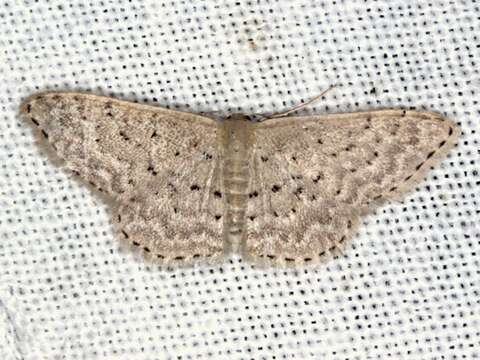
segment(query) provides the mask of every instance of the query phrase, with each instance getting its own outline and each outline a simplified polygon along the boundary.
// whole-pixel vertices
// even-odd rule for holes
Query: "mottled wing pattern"
[[[255,126],[255,144],[252,154],[248,205],[246,211],[247,229],[244,251],[247,257],[268,262],[293,264],[318,261],[342,246],[355,230],[359,216],[381,200],[392,198],[406,190],[421,177],[436,159],[451,147],[457,136],[457,130],[454,124],[436,114],[431,113],[395,110],[269,120]]]
[[[86,94],[53,92],[40,94],[27,99],[22,106],[22,111],[40,130],[55,150],[71,169],[95,187],[113,197],[118,205],[115,218],[120,234],[132,244],[140,247],[151,256],[170,262],[188,262],[195,259],[214,258],[224,254],[222,215],[224,211],[222,198],[221,163],[222,151],[217,142],[218,122],[201,116]]]

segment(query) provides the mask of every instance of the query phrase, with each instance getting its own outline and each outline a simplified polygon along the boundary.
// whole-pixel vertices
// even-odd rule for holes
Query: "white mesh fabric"
[[[6,0],[0,8],[0,359],[383,359],[387,357],[425,359],[472,359],[480,356],[479,192],[480,42],[479,4],[475,1],[416,0],[264,1],[121,1],[109,2]],[[268,113],[282,111],[314,96],[333,83],[340,85],[323,100],[301,112],[306,114],[400,107],[437,111],[456,121],[463,131],[457,147],[400,203],[387,204],[366,219],[344,254],[316,269],[256,269],[234,256],[218,266],[167,270],[144,262],[141,257],[124,249],[114,237],[107,205],[37,145],[30,126],[17,115],[22,98],[42,90],[80,90],[195,112],[219,112]]]

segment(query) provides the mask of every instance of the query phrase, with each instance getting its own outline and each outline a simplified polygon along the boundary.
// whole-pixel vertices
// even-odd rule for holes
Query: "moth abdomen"
[[[223,137],[222,139],[225,152],[223,163],[223,178],[226,195],[226,219],[225,226],[226,242],[236,250],[242,241],[245,230],[245,214],[248,198],[248,185],[250,177],[250,166],[249,161],[253,136],[252,126],[251,122],[234,119],[223,122]]]

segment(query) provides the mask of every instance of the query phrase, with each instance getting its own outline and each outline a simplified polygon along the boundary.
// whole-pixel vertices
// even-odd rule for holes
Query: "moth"
[[[335,254],[355,232],[361,216],[388,199],[394,199],[412,187],[438,159],[451,148],[458,136],[458,129],[454,123],[435,113],[400,110],[396,109],[303,117],[282,117],[254,123],[243,114],[235,114],[221,121],[194,114],[118,100],[112,98],[72,92],[46,92],[30,97],[21,106],[21,113],[32,122],[70,169],[114,201],[113,217],[119,236],[152,257],[170,264],[220,259],[228,252],[241,253],[247,260],[274,265],[317,263],[330,254]]]

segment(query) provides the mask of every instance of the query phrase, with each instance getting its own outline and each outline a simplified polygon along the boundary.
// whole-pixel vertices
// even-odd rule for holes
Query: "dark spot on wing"
[[[206,160],[211,160],[213,157],[211,154],[204,152],[203,154]]]
[[[154,177],[155,176],[159,173],[157,172],[156,172],[152,164],[151,163],[147,169],[147,171],[151,173]]]
[[[316,177],[311,180],[315,183],[318,183],[318,181],[324,178],[323,174],[321,173],[319,173]]]
[[[126,141],[129,141],[130,139],[123,131],[119,131],[119,135]]]
[[[294,192],[294,196],[295,194],[298,198],[300,194],[302,194],[304,189],[302,188],[304,187],[298,187]]]

